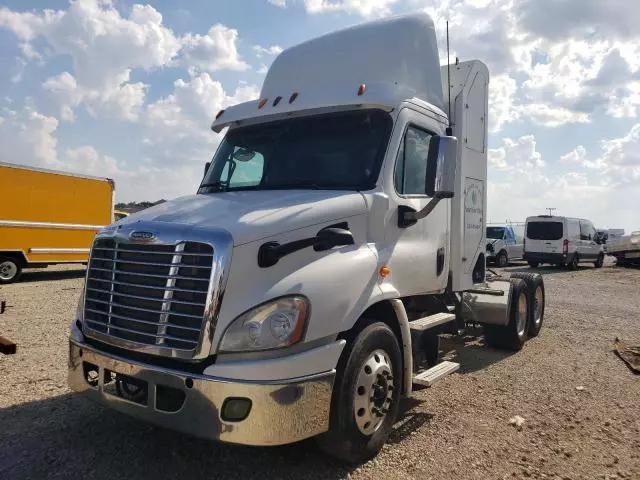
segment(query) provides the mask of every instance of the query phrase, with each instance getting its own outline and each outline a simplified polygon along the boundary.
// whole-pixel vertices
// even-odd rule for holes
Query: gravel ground
[[[63,267],[25,273],[22,282],[2,288],[0,294],[11,306],[0,318],[0,334],[18,343],[18,354],[0,358],[0,478],[13,479],[63,478],[192,478],[250,478],[465,479],[537,478],[574,479],[609,478],[640,479],[640,380],[611,352],[615,336],[640,343],[640,270],[606,267],[601,270],[585,266],[576,272],[542,268],[548,293],[545,323],[539,337],[530,341],[521,352],[511,355],[483,347],[481,335],[443,341],[445,354],[462,362],[462,370],[431,388],[417,392],[411,400],[390,441],[378,458],[357,469],[348,469],[319,454],[311,441],[284,447],[258,449],[212,443],[152,427],[72,396],[66,385],[68,321],[75,308],[84,271]],[[508,423],[515,414],[525,419],[521,430]],[[511,266],[508,270],[530,270]]]

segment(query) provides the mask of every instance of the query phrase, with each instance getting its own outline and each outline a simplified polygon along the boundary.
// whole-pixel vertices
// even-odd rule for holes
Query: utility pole
[[[552,212],[557,210],[557,208],[547,208],[545,209],[549,211],[549,216],[552,216],[553,214]]]

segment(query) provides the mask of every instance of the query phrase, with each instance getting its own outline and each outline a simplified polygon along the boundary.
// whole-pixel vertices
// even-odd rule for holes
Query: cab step
[[[455,314],[451,313],[441,312],[443,313],[438,313],[424,317],[411,321],[409,323],[410,330],[416,332],[422,332],[436,326],[445,324],[454,321],[456,317]]]
[[[414,376],[413,377],[413,383],[419,385],[429,387],[446,376],[459,370],[461,364],[454,362],[444,361]]]

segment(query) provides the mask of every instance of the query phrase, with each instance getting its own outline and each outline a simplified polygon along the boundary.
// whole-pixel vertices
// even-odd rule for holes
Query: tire
[[[570,270],[574,271],[578,269],[579,263],[579,258],[577,253],[575,253],[567,263],[567,268]]]
[[[511,275],[511,278],[518,278],[524,280],[527,285],[529,302],[528,334],[530,338],[538,336],[541,329],[544,317],[544,313],[546,300],[544,282],[542,275],[535,273],[517,272]]]
[[[506,253],[507,252],[502,251],[501,253],[500,251],[496,257],[496,265],[501,268],[507,267],[509,263],[508,257]]]
[[[528,261],[529,266],[532,268],[537,268],[539,266],[539,262],[535,261]]]
[[[367,326],[355,336],[343,353],[339,362],[332,397],[329,430],[315,439],[322,450],[331,456],[350,464],[359,465],[376,456],[388,439],[399,410],[402,387],[402,355],[398,341],[392,330],[385,323],[377,322]],[[384,405],[388,405],[385,414]],[[376,397],[373,402],[368,399]]]
[[[525,281],[519,278],[510,278],[511,294],[510,303],[509,322],[507,326],[493,325],[484,325],[486,343],[491,347],[505,350],[516,351],[521,350],[527,340],[527,336],[529,313],[529,299],[527,285]]]
[[[594,264],[595,268],[602,268],[604,263],[604,254],[600,254]]]
[[[13,257],[0,257],[0,284],[9,284],[17,281],[20,276],[22,272],[22,266],[21,262]]]

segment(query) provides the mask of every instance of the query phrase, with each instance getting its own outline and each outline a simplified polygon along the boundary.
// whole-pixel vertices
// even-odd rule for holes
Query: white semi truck
[[[227,129],[195,195],[180,198],[129,216],[100,231],[93,244],[85,285],[70,332],[69,383],[72,389],[108,407],[152,423],[202,437],[246,445],[280,445],[315,436],[323,449],[344,461],[359,463],[376,456],[391,432],[403,396],[411,395],[414,384],[429,386],[460,367],[456,362],[439,362],[439,334],[457,334],[470,323],[483,325],[490,346],[517,350],[542,327],[545,289],[539,274],[520,274],[520,278],[493,277],[485,270],[487,153],[488,69],[478,60],[440,67],[433,21],[425,14],[413,14],[365,24],[329,34],[286,50],[273,61],[258,99],[219,111],[211,127],[216,133]]]

